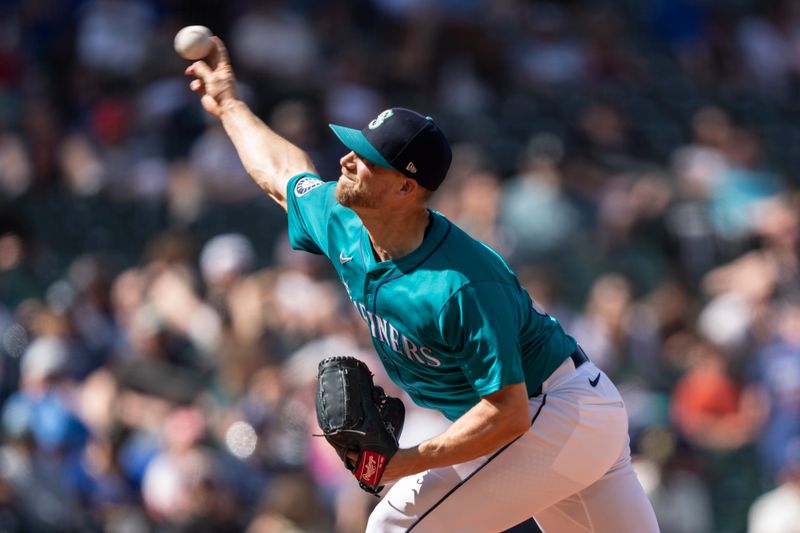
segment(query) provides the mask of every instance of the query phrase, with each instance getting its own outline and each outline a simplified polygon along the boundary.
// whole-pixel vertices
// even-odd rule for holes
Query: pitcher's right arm
[[[236,90],[234,74],[223,42],[217,37],[213,37],[214,49],[205,61],[198,61],[186,68],[186,74],[197,77],[189,84],[192,90],[201,95],[201,103],[206,111],[220,119],[226,132],[233,143],[247,172],[257,185],[286,210],[286,186],[292,177],[305,172],[316,174],[316,170],[307,153],[276,133],[254,114],[244,102],[240,100]]]

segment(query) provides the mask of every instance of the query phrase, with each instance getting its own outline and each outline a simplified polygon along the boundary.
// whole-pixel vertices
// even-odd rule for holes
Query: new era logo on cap
[[[380,166],[397,171],[415,180],[421,185],[431,190],[436,190],[445,178],[452,159],[452,153],[447,139],[432,119],[405,108],[391,108],[382,112],[363,129],[359,130],[331,124],[330,127],[344,144],[362,157]]]

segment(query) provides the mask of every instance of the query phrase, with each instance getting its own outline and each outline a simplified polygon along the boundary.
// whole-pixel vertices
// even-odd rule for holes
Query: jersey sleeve
[[[481,397],[490,394],[509,385],[524,382],[525,378],[523,370],[519,343],[520,317],[516,300],[513,296],[511,287],[497,282],[488,281],[472,283],[462,288],[447,301],[440,314],[439,325],[442,334],[459,363],[466,378]]]
[[[318,254],[325,255],[328,248],[328,225],[333,209],[337,204],[334,196],[335,182],[325,182],[315,175],[307,173],[293,177],[288,183],[286,194],[287,201],[288,229],[289,240],[292,248]]]

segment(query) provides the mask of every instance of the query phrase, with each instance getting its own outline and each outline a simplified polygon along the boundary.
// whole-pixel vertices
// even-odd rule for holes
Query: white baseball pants
[[[655,533],[658,527],[653,510],[631,466],[627,415],[621,396],[607,376],[589,361],[575,369],[572,359],[568,358],[542,385],[543,394],[528,401],[532,422],[530,430],[507,446],[490,455],[455,466],[431,470],[399,480],[386,494],[370,516],[367,533],[390,533],[410,531],[417,533],[497,533],[533,517],[545,533]]]

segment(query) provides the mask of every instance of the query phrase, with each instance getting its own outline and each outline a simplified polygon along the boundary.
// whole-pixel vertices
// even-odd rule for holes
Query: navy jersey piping
[[[498,450],[488,459],[465,478],[458,483],[444,495],[433,505],[418,518],[405,532],[408,533],[418,525],[432,512],[457,490],[476,475],[480,471],[525,434],[519,436]],[[531,421],[532,427],[546,403],[547,394],[542,395],[542,401]]]
[[[402,277],[418,268],[429,259],[434,252],[438,250],[449,235],[452,225],[447,221],[448,225],[445,233],[439,242],[432,248],[430,252],[426,255],[415,265],[407,270],[402,270],[396,265],[400,273],[394,275],[380,280],[376,284],[373,296],[373,312],[377,317],[377,311],[378,293],[380,289],[384,284]],[[413,391],[417,398],[425,403],[423,395],[415,388],[410,386],[402,378],[393,360],[392,362],[399,379],[404,383],[409,394]]]
[[[452,227],[452,225],[447,219],[443,219],[447,222],[447,226],[445,233],[437,244],[417,263],[408,269],[402,268],[399,265],[395,264],[395,268],[401,271],[401,274],[389,278],[381,282],[378,287],[384,283],[398,278],[410,273],[417,269],[431,257],[442,245],[449,235]]]

